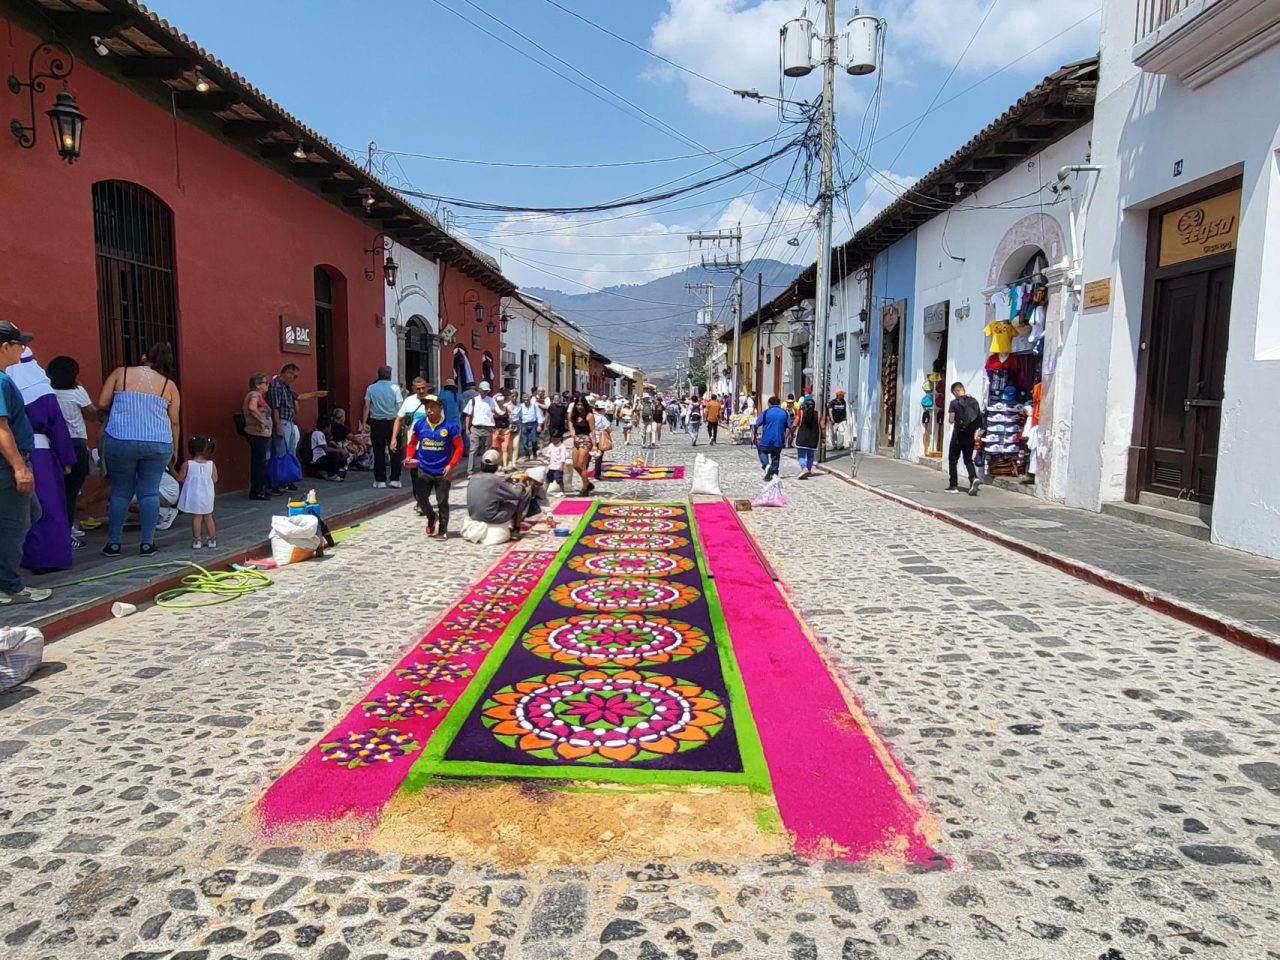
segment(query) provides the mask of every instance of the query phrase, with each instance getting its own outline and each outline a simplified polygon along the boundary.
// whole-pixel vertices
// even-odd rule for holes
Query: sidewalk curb
[[[817,469],[854,487],[949,524],[988,541],[995,543],[1072,576],[1121,596],[1271,659],[1280,661],[1280,639],[1254,630],[1248,624],[1191,604],[1049,550],[1030,545],[939,508],[930,507],[818,465]]]
[[[90,601],[85,605],[38,627],[48,643],[71,633],[110,619],[112,605],[116,602],[132,603],[139,606],[152,600],[159,592],[179,586],[183,578],[192,572],[190,568],[176,568],[174,574],[126,593],[98,601]],[[334,529],[371,517],[409,502],[413,494],[407,493],[385,498],[327,517],[326,521]],[[265,538],[251,546],[220,557],[204,566],[212,570],[223,569],[262,555],[269,549],[269,540]]]

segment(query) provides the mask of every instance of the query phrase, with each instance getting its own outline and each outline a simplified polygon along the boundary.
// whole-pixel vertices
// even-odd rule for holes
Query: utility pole
[[[835,119],[834,100],[837,59],[836,0],[825,0],[825,27],[821,40],[823,79],[820,140],[821,164],[819,195],[820,216],[819,246],[817,259],[814,360],[814,388],[819,416],[825,415],[828,386],[826,347],[830,311],[832,218],[834,203],[833,168],[833,148],[835,133]],[[818,453],[819,460],[825,460],[825,444],[820,443]]]
[[[742,311],[742,289],[743,267],[741,255],[742,233],[740,227],[732,230],[722,230],[687,235],[687,241],[699,243],[699,249],[705,241],[713,244],[710,257],[704,252],[701,263],[704,268],[733,268],[735,272],[735,284],[732,296],[734,321],[733,352],[730,368],[732,401],[736,409],[739,385],[740,347]]]

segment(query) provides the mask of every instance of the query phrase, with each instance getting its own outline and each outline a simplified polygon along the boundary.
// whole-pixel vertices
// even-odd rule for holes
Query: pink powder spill
[[[501,558],[459,604],[450,609],[342,719],[265,793],[256,808],[260,823],[268,828],[294,823],[333,820],[347,816],[374,818],[404,780],[416,758],[493,645],[526,600],[554,557],[554,552],[522,549],[517,544]],[[402,755],[351,768],[340,765],[333,752],[325,753],[323,745],[342,741],[350,735],[384,728],[412,737],[415,744]],[[443,698],[442,708],[423,716],[392,720],[366,715],[363,704],[389,694],[402,694],[416,689]],[[395,672],[436,662],[459,664],[467,669],[468,675],[451,681],[443,679],[420,684]],[[441,655],[422,650],[424,644],[460,638],[478,642],[472,652]]]
[[[858,711],[853,712],[791,609],[760,562],[731,505],[722,501],[695,505],[694,510],[705,558],[710,567],[758,730],[784,826],[794,836],[799,853],[855,861],[878,857],[936,867],[945,863],[931,848],[922,833],[924,808],[916,798],[914,785]]]

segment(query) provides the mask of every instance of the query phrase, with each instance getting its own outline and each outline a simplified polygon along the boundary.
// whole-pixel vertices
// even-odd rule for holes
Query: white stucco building
[[[389,251],[399,266],[396,285],[386,290],[386,313],[384,327],[387,363],[391,366],[395,382],[407,386],[416,376],[422,376],[431,384],[439,385],[439,299],[440,281],[438,264],[400,244],[392,244]]]
[[[1101,168],[1088,196],[1083,226],[1083,279],[1099,292],[1092,307],[1087,300],[1065,344],[1075,382],[1060,398],[1058,417],[1070,424],[1066,502],[1097,509],[1182,514],[1184,523],[1220,544],[1280,558],[1280,442],[1267,414],[1280,380],[1280,177],[1280,22],[1280,2],[1209,0],[1172,4],[1148,0],[1121,0],[1103,5],[1100,82],[1093,131],[1093,154]]]
[[[502,386],[506,390],[521,394],[548,387],[547,359],[550,340],[548,334],[556,322],[556,315],[547,302],[527,294],[517,293],[502,300],[503,334],[502,361]]]

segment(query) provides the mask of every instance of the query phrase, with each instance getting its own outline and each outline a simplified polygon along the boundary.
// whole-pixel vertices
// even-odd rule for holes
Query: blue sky
[[[766,154],[791,136],[772,106],[741,101],[714,84],[683,73],[559,10],[556,3],[623,37],[731,87],[778,93],[777,30],[807,7],[803,0],[386,0],[376,4],[351,0],[154,0],[148,5],[312,127],[361,156],[371,139],[379,146],[378,166],[389,181],[425,192],[518,206],[582,206],[643,194],[674,178],[700,179],[729,168],[708,150],[741,162]],[[887,20],[879,118],[874,136],[863,122],[878,78],[841,78],[836,100],[840,132],[849,144],[862,145],[870,167],[851,187],[835,233],[844,237],[984,126],[1056,66],[1097,52],[1098,0],[878,0],[862,8]],[[617,283],[642,283],[690,263],[685,232],[742,224],[746,252],[803,262],[813,259],[813,230],[804,198],[814,192],[797,170],[788,197],[778,197],[793,162],[789,155],[759,172],[657,208],[571,216],[518,216],[456,211],[455,230],[502,259],[505,272],[518,282],[576,292]],[[430,160],[408,154],[525,164],[610,164],[688,156],[680,161],[596,168],[508,167]],[[817,96],[818,72],[788,84],[787,95],[801,100]],[[853,14],[854,0],[838,0],[840,23]],[[808,15],[820,21],[822,4],[811,0]],[[935,110],[916,124],[936,96]]]

